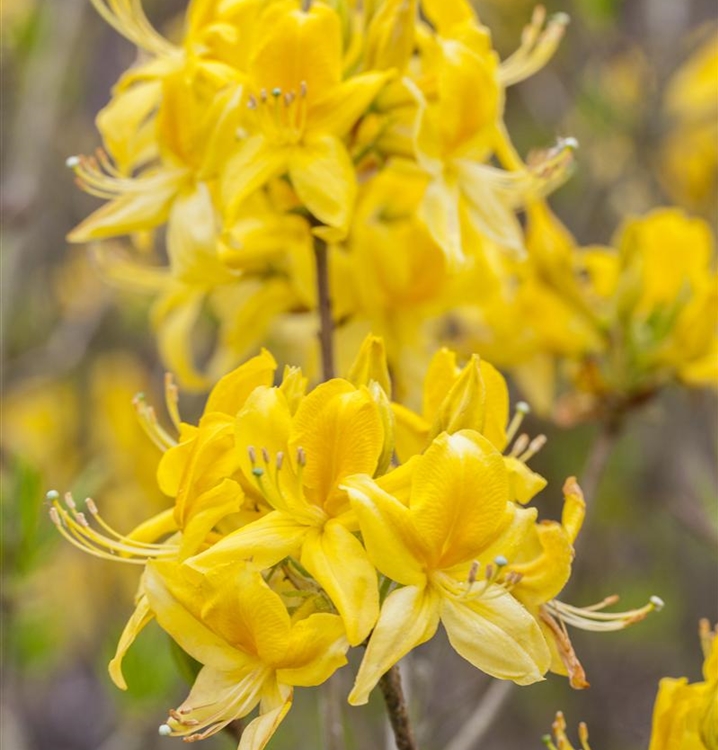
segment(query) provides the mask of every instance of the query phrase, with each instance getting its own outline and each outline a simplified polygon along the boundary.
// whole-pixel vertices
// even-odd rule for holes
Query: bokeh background
[[[42,504],[47,488],[94,496],[111,522],[125,530],[167,504],[153,480],[159,454],[138,426],[130,399],[140,390],[159,405],[163,372],[147,321],[149,300],[108,287],[81,248],[67,246],[63,236],[96,205],[76,188],[64,159],[99,146],[92,118],[108,99],[111,86],[134,59],[134,49],[101,21],[87,0],[2,0],[2,445],[2,737],[2,750],[155,750],[173,742],[156,736],[168,707],[177,704],[186,689],[167,637],[158,628],[146,630],[126,659],[130,690],[123,694],[111,685],[105,668],[131,606],[138,571],[87,557],[59,540]],[[714,393],[669,391],[633,417],[612,454],[578,547],[575,574],[564,598],[583,606],[618,591],[626,608],[642,605],[655,592],[667,602],[664,610],[633,629],[613,634],[575,633],[574,643],[593,686],[575,693],[561,677],[504,693],[460,659],[441,636],[410,656],[403,668],[422,750],[521,750],[540,747],[556,709],[564,709],[570,726],[587,721],[594,750],[647,749],[652,705],[661,675],[700,677],[699,617],[718,621],[718,484],[716,473],[718,406]],[[521,153],[571,134],[581,143],[576,173],[550,202],[581,244],[608,242],[624,215],[674,203],[716,224],[718,122],[715,110],[675,104],[676,74],[690,55],[718,31],[714,0],[550,0],[547,10],[569,12],[572,23],[556,57],[541,73],[509,91],[507,125]],[[392,748],[377,695],[366,708],[353,709],[343,703],[353,676],[350,666],[320,689],[299,691],[295,707],[270,746],[274,750]],[[534,419],[530,432],[546,431],[551,442],[532,465],[551,480],[537,502],[544,516],[557,517],[563,477],[581,473],[595,435],[591,426],[563,431]],[[484,0],[476,5],[503,57],[514,49],[534,4],[528,0]],[[169,35],[184,4],[174,0],[144,0],[150,18]],[[460,741],[462,728],[488,713],[493,718],[480,740]],[[201,409],[202,396],[182,395],[183,415],[189,419]],[[233,747],[229,736],[205,741],[206,750]]]

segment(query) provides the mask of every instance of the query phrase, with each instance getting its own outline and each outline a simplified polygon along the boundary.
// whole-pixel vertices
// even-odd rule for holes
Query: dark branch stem
[[[379,681],[379,686],[382,692],[392,728],[394,733],[397,750],[417,750],[417,746],[413,736],[401,682],[401,678],[398,665],[394,665]]]
[[[334,377],[333,325],[330,291],[327,244],[322,240],[315,237],[314,246],[316,265],[317,290],[319,321],[319,337],[321,350],[323,381],[329,380]]]

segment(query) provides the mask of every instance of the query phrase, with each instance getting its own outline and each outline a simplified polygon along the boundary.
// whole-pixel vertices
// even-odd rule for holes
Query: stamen
[[[529,438],[526,433],[522,433],[516,440],[509,454],[512,457],[517,457],[526,450],[529,444]]]
[[[526,462],[542,449],[548,440],[545,435],[542,434],[535,437],[530,443],[526,451],[517,457],[519,461]]]
[[[480,563],[477,561],[473,561],[470,568],[467,580],[468,584],[471,585],[475,583],[480,566]]]
[[[166,372],[164,380],[165,392],[165,400],[169,416],[176,430],[179,432],[181,424],[181,420],[178,407],[179,401],[179,390],[175,382],[172,373]]]
[[[525,401],[520,401],[516,404],[515,413],[508,427],[506,436],[507,440],[507,444],[511,442],[518,431],[524,418],[530,411],[530,406]]]
[[[144,393],[140,392],[133,398],[133,402],[140,424],[145,432],[155,445],[163,452],[177,445],[177,441],[169,435],[158,422],[154,408],[146,403],[145,397]]]
[[[105,21],[119,33],[137,46],[157,56],[176,57],[182,54],[181,50],[170,43],[153,28],[143,11],[140,0],[91,0],[92,4]]]
[[[549,19],[545,29],[543,28],[546,17],[546,12],[544,6],[537,6],[534,10],[530,24],[525,27],[522,33],[520,46],[514,53],[501,63],[499,70],[499,79],[502,84],[507,87],[526,79],[545,66],[554,54],[563,36],[570,19],[566,13],[557,13]]]
[[[609,613],[600,611],[605,605],[606,599],[597,605],[581,608],[556,600],[549,602],[545,605],[546,610],[562,622],[584,630],[599,631],[614,631],[623,629],[642,620],[652,612],[661,610],[664,604],[660,597],[652,596],[647,604],[640,608],[623,612]]]
[[[253,467],[256,463],[256,452],[254,446],[248,446],[247,450],[250,461]]]
[[[65,164],[67,168],[75,170],[80,165],[81,161],[80,156],[74,155],[67,158]]]
[[[158,729],[158,734],[161,736],[169,736],[172,734],[172,730],[170,726],[166,724],[162,724]]]

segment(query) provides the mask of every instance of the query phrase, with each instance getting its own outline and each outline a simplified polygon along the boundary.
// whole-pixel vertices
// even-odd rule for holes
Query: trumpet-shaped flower
[[[526,685],[541,679],[550,664],[549,650],[536,620],[505,587],[497,584],[492,576],[479,583],[474,576],[467,585],[466,570],[481,563],[490,564],[484,554],[511,523],[517,510],[510,501],[508,477],[500,455],[487,440],[475,432],[464,430],[453,435],[441,434],[424,454],[375,482],[368,476],[350,477],[344,483],[356,511],[370,558],[380,572],[400,585],[385,600],[350,697],[351,704],[363,704],[381,676],[414,647],[432,638],[441,620],[455,650],[474,665],[491,675]]]
[[[188,565],[202,573],[234,565],[239,560],[251,560],[260,567],[271,567],[289,556],[298,558],[301,564],[325,590],[343,618],[350,643],[355,646],[366,637],[376,620],[378,605],[376,574],[361,543],[354,535],[356,520],[341,484],[347,476],[358,473],[374,474],[385,451],[386,434],[380,409],[367,387],[357,388],[346,380],[334,379],[319,386],[293,407],[280,388],[259,387],[252,393],[236,418],[235,431],[238,458],[245,480],[253,483],[266,503],[274,509],[269,514],[229,535],[205,552],[187,561]]]
[[[346,662],[345,652],[348,646],[340,616],[318,612],[299,619],[291,618],[280,596],[270,588],[259,573],[244,565],[238,565],[194,583],[176,563],[153,563],[147,569],[143,583],[150,608],[163,628],[183,650],[203,665],[187,698],[160,728],[160,734],[183,737],[187,741],[202,739],[216,733],[236,719],[243,718],[259,705],[259,715],[246,726],[239,744],[239,750],[262,750],[292,705],[293,686],[318,686]]]

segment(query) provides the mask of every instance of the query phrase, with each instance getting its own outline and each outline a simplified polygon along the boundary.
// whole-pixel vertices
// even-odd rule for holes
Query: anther
[[[162,724],[158,729],[158,734],[161,736],[169,736],[172,734],[172,730],[170,726],[167,724]]]
[[[304,98],[305,97],[307,96],[307,84],[304,80],[300,82],[300,96]]]
[[[487,581],[489,581],[493,578],[494,572],[494,567],[491,563],[486,566],[485,573],[485,577]]]
[[[72,496],[70,492],[66,492],[64,496],[65,502],[69,509],[75,511],[76,509],[76,505]]]
[[[283,452],[279,451],[276,456],[276,466],[277,470],[281,470],[283,462]]]
[[[265,88],[260,89],[260,99],[262,103],[266,103],[268,97],[267,96],[267,92]]]
[[[284,95],[284,100],[285,106],[290,107],[296,97],[296,95],[294,91],[290,91],[292,92],[286,92]]]
[[[261,451],[264,462],[268,465],[270,462],[270,458],[269,453],[266,447],[262,447]]]
[[[79,156],[74,155],[67,158],[65,162],[66,168],[74,169],[81,165],[81,160]]]
[[[655,611],[660,611],[664,608],[665,604],[663,600],[659,597],[655,595],[652,595],[649,600],[651,604],[655,607]]]
[[[256,97],[254,95],[250,95],[248,99],[247,104],[248,109],[253,110],[257,108],[258,104]]]
[[[547,441],[546,435],[541,434],[535,437],[529,444],[527,449],[517,457],[521,461],[527,461],[531,458],[543,448]]]
[[[476,580],[480,565],[479,561],[473,561],[470,568],[467,580],[469,584],[473,584]]]
[[[494,562],[499,568],[504,567],[508,565],[508,561],[506,557],[502,555],[499,555],[494,558]]]
[[[273,97],[277,98],[281,96],[282,92],[281,88],[277,87],[276,87],[272,89],[271,93]]]
[[[297,450],[297,462],[300,467],[306,467],[306,453],[303,448],[299,447]]]
[[[576,150],[579,148],[579,144],[578,140],[574,137],[564,137],[559,142],[559,148],[566,148],[572,150]]]
[[[247,450],[250,461],[252,465],[256,464],[256,452],[254,447],[252,446],[248,446]]]
[[[53,523],[57,526],[61,526],[62,522],[59,514],[56,507],[52,506],[49,510],[49,515]]]
[[[59,499],[60,496],[58,491],[54,490],[49,490],[46,494],[46,499],[47,501],[52,502]]]
[[[264,473],[264,469],[260,467],[254,467],[252,470],[252,474],[257,477],[261,477]]]

